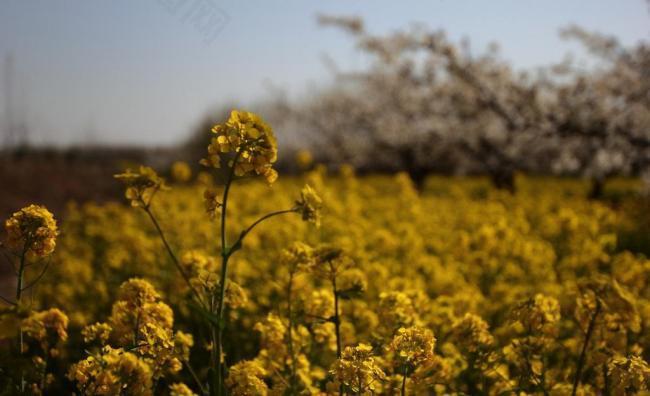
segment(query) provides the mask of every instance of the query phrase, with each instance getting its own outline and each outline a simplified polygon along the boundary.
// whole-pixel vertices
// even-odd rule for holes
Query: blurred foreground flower
[[[136,173],[129,168],[125,173],[115,175],[115,178],[122,181],[127,187],[125,197],[130,200],[132,206],[137,207],[142,207],[147,208],[151,203],[153,197],[158,191],[168,189],[163,178],[160,177],[152,168],[141,165]]]
[[[296,201],[297,210],[301,213],[302,219],[314,223],[318,228],[320,225],[320,220],[322,205],[322,200],[318,194],[308,185],[305,185],[301,191],[301,195],[300,199]]]

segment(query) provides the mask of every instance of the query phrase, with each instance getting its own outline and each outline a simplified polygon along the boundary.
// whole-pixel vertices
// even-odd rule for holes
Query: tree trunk
[[[427,175],[426,169],[418,168],[412,168],[407,170],[409,176],[414,184],[414,185],[419,192],[422,192]]]
[[[404,147],[398,151],[402,164],[403,169],[408,173],[418,192],[422,192],[423,186],[428,173],[426,168],[418,163],[414,149],[411,147]]]
[[[513,194],[516,192],[515,179],[515,175],[513,170],[507,169],[502,169],[495,172],[491,173],[491,180],[493,185],[498,189],[507,191]]]
[[[591,189],[589,194],[589,198],[595,200],[600,199],[603,197],[605,185],[605,181],[606,181],[604,177],[598,177],[591,180]]]

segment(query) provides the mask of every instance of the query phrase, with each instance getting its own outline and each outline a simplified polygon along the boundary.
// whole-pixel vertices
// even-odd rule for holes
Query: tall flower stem
[[[407,380],[408,366],[405,365],[404,369],[402,382],[401,387],[401,396],[406,396],[406,384]]]
[[[22,252],[21,252],[18,272],[17,275],[16,300],[16,306],[19,307],[22,296],[24,279],[24,273],[26,266],[26,259],[28,242],[26,241]],[[23,335],[22,326],[19,326],[19,349],[21,356],[24,352],[23,343]]]
[[[601,309],[601,305],[599,300],[596,300],[596,308],[589,322],[580,356],[578,361],[574,380],[572,392],[572,396],[576,395],[579,384],[582,371],[586,357],[586,353],[595,325],[596,319],[599,314]]]
[[[294,272],[291,268],[289,271],[289,278],[287,288],[287,308],[288,326],[287,328],[288,348],[291,361],[289,385],[289,390],[292,395],[296,389],[296,359],[295,352],[293,346],[293,319],[292,304],[293,284]]]
[[[16,307],[20,310],[20,304],[22,296],[23,288],[24,277],[24,273],[26,266],[26,259],[28,248],[31,242],[27,239],[24,244],[20,257],[19,267],[17,275],[16,300]],[[19,324],[18,337],[19,351],[19,355],[22,356],[24,352],[24,337],[23,333],[22,324]],[[21,369],[21,373],[20,386],[21,392],[24,392],[25,381],[24,378],[24,373]]]
[[[337,358],[340,358],[342,349],[341,342],[340,327],[339,304],[339,299],[338,292],[335,285],[334,302],[335,306],[334,319],[336,337],[337,349]],[[335,280],[334,283],[335,284]]]
[[[227,288],[228,263],[230,258],[235,252],[241,248],[244,239],[257,225],[270,218],[280,215],[297,212],[295,208],[284,210],[272,212],[261,217],[254,222],[243,231],[235,242],[229,248],[225,243],[225,230],[222,225],[222,246],[227,247],[222,250],[222,261],[219,294],[217,301],[216,314],[218,321],[218,328],[212,327],[212,334],[213,342],[216,346],[216,377],[215,386],[220,390],[218,394],[221,395],[223,391],[224,366],[221,360],[223,337],[223,332],[225,325],[224,317],[225,295]],[[222,209],[222,224],[225,224],[225,215],[227,196],[224,194],[224,203]]]
[[[229,255],[225,253],[222,258],[221,278],[219,296],[217,303],[217,314],[218,324],[216,330],[214,325],[212,326],[213,348],[216,348],[214,359],[216,359],[216,365],[215,374],[217,378],[216,384],[216,388],[218,391],[218,395],[223,395],[223,381],[224,375],[223,370],[222,353],[223,331],[225,324],[223,319],[225,292],[226,288],[225,283],[227,280],[227,267]]]
[[[332,271],[332,276],[331,281],[333,290],[334,298],[334,314],[333,321],[335,325],[335,330],[337,349],[337,359],[341,357],[342,346],[340,332],[340,321],[341,323],[339,312],[339,292],[337,288],[336,277],[332,263],[330,262],[330,267]]]
[[[227,289],[228,271],[228,265],[230,257],[238,250],[241,249],[244,238],[258,225],[269,218],[284,214],[297,212],[298,208],[294,207],[290,209],[275,211],[262,216],[242,231],[234,243],[228,247],[226,233],[227,211],[227,207],[230,189],[235,175],[235,168],[241,152],[242,151],[238,151],[233,160],[226,181],[222,198],[221,217],[221,253],[222,261],[218,294],[217,296],[213,295],[211,303],[211,309],[214,313],[214,305],[216,301],[216,312],[217,326],[211,324],[211,336],[213,345],[214,355],[212,358],[214,371],[212,380],[211,395],[223,395],[224,391],[224,365],[222,361],[223,339],[223,332],[225,325],[224,315],[225,299],[225,294]]]
[[[235,170],[241,151],[238,151],[235,155],[226,180],[222,201],[221,222],[221,251],[222,261],[219,288],[219,293],[217,303],[217,309],[216,313],[218,329],[213,324],[211,330],[212,342],[212,346],[215,353],[213,357],[214,371],[213,385],[211,388],[212,394],[223,395],[224,390],[223,381],[224,377],[222,359],[222,348],[223,330],[225,326],[223,319],[224,302],[225,296],[227,277],[228,261],[231,254],[227,245],[226,227],[227,213],[227,207],[230,188],[235,174]]]
[[[149,205],[143,205],[144,210],[147,214],[154,226],[157,231],[162,242],[171,260],[178,271],[181,275],[191,291],[194,297],[200,305],[204,306],[205,303],[198,292],[193,286],[190,281],[189,275],[185,272],[180,263],[180,262],[174,253],[163,231],[151,209]]]
[[[241,248],[241,244],[243,240],[254,228],[256,226],[262,222],[270,218],[280,215],[298,212],[296,207],[289,209],[276,211],[269,213],[261,217],[254,222],[243,231],[241,232],[239,237],[231,247],[228,254],[232,255],[233,253]]]
[[[17,304],[20,302],[22,295],[24,279],[24,275],[26,260],[26,249],[23,249],[23,252],[21,253],[19,267],[17,275],[16,299]]]
[[[336,272],[333,265],[331,261],[329,261],[330,268],[331,274],[331,281],[334,298],[334,313],[333,322],[335,326],[336,346],[337,350],[336,351],[337,360],[341,358],[342,346],[340,331],[340,324],[341,322],[339,312],[339,292],[337,288],[336,276]],[[341,384],[339,388],[339,394],[342,395],[343,393],[343,384]],[[360,387],[361,390],[361,384]]]

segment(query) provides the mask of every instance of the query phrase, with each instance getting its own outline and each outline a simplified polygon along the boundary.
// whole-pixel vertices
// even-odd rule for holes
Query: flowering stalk
[[[208,157],[200,161],[202,165],[215,168],[221,168],[222,154],[232,153],[233,157],[228,166],[228,172],[221,203],[217,201],[214,193],[207,191],[204,195],[208,212],[213,217],[217,209],[221,209],[221,265],[219,287],[210,293],[209,301],[205,302],[193,285],[190,278],[175,255],[150,207],[153,198],[157,192],[167,188],[164,181],[153,169],[143,166],[136,172],[130,170],[115,176],[126,184],[126,196],[133,206],[142,208],[146,212],[157,231],[172,261],[189,287],[201,308],[200,312],[206,317],[210,327],[210,336],[212,345],[208,378],[209,391],[212,396],[223,395],[225,391],[224,380],[225,366],[222,360],[223,340],[225,324],[224,312],[228,277],[228,265],[230,257],[241,248],[244,238],[259,224],[272,217],[289,213],[300,213],[303,219],[318,224],[320,216],[321,198],[307,185],[301,192],[301,197],[291,209],[277,211],[264,215],[242,231],[234,243],[229,247],[226,234],[227,210],[230,188],[236,176],[263,176],[269,184],[277,180],[277,172],[271,167],[277,158],[277,144],[271,128],[256,114],[234,110],[227,122],[213,127],[212,131],[215,135],[208,147]]]
[[[217,391],[219,395],[223,394],[223,379],[222,356],[223,320],[223,311],[227,277],[227,266],[230,255],[226,243],[226,227],[228,195],[235,171],[235,164],[239,157],[241,151],[236,154],[225,185],[222,201],[221,216],[221,253],[222,259],[220,283],[219,284],[219,298],[216,312],[218,324],[217,330],[213,324],[211,328],[212,344],[212,350],[214,351],[213,362],[216,366],[213,374],[216,378],[211,388],[212,392]],[[211,300],[213,313],[215,299],[214,294]]]
[[[228,247],[226,235],[227,206],[231,184],[234,180],[236,165],[242,151],[240,150],[235,155],[225,186],[222,200],[221,217],[221,251],[222,261],[219,288],[216,311],[217,328],[213,325],[211,331],[213,345],[213,349],[216,348],[213,360],[216,364],[212,388],[216,389],[219,395],[223,394],[224,365],[221,358],[223,346],[223,331],[225,326],[224,319],[225,295],[227,287],[228,264],[230,258],[237,250],[241,249],[244,238],[258,225],[264,221],[272,217],[284,214],[297,212],[299,208],[295,207],[290,209],[272,212],[261,217],[244,230],[232,246]],[[214,306],[215,298],[213,295],[212,303]]]
[[[131,206],[141,208],[147,215],[154,226],[172,262],[179,272],[188,286],[194,297],[201,306],[206,306],[197,290],[193,286],[190,281],[189,275],[185,272],[170,245],[158,221],[151,208],[151,205],[156,194],[162,190],[168,189],[163,178],[159,177],[152,168],[141,166],[137,172],[135,172],[129,169],[124,173],[113,176],[124,182],[127,187],[125,195],[131,202]]]
[[[20,305],[23,292],[34,285],[43,275],[47,269],[49,263],[45,264],[40,274],[25,287],[24,282],[26,268],[33,263],[28,263],[29,259],[39,259],[49,256],[54,250],[58,231],[54,217],[44,206],[30,205],[14,213],[5,223],[5,229],[7,236],[7,247],[15,252],[21,252],[16,255],[19,259],[15,297],[16,301],[10,304],[15,305],[19,318],[21,313]],[[18,347],[20,357],[25,353],[23,323],[18,325]],[[25,378],[24,373],[21,369],[20,376],[20,389],[23,394],[25,390]]]
[[[339,392],[340,396],[344,394],[344,385],[346,391],[354,394],[361,395],[367,390],[374,395],[374,384],[378,381],[382,381],[386,378],[384,373],[374,359],[372,346],[362,343],[355,347],[347,346],[342,353],[340,358],[334,363],[330,372],[341,385]]]
[[[401,368],[402,381],[401,386],[401,395],[406,396],[406,384],[410,373],[414,373],[418,366],[431,362],[434,354],[434,348],[436,340],[431,331],[425,328],[415,326],[407,328],[399,328],[393,339],[389,345],[388,350],[393,352],[397,363],[395,373]]]
[[[212,363],[211,394],[222,395],[224,390],[224,365],[222,360],[225,296],[227,285],[229,257],[241,248],[244,238],[256,226],[265,220],[278,215],[294,212],[300,212],[305,220],[316,222],[318,218],[316,211],[320,204],[320,198],[311,190],[303,194],[302,200],[297,202],[294,208],[270,213],[260,218],[243,231],[232,246],[228,246],[226,234],[227,210],[230,189],[235,176],[263,176],[270,185],[277,179],[277,173],[272,167],[277,159],[277,143],[272,128],[257,115],[249,112],[233,110],[227,122],[214,126],[211,132],[215,134],[208,147],[208,156],[200,162],[207,167],[221,168],[223,154],[230,153],[235,154],[228,166],[228,172],[221,203],[210,202],[209,208],[221,206],[221,252],[222,262],[218,295],[213,294],[211,300],[211,311],[213,315],[216,302],[216,318],[211,323],[211,333],[213,349]]]

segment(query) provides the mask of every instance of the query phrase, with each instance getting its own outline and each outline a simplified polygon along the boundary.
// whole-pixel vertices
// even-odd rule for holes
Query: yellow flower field
[[[192,178],[186,165],[175,163],[170,182],[145,167],[118,175],[130,202],[72,205],[57,225],[45,208],[30,207],[7,220],[6,258],[22,270],[17,297],[7,295],[2,307],[2,385],[7,394],[169,395],[428,394],[483,395],[618,395],[646,393],[650,380],[650,259],[625,249],[633,243],[620,240],[644,231],[636,181],[618,181],[611,186],[618,199],[600,202],[587,200],[587,184],[576,180],[547,179],[519,176],[517,194],[497,191],[485,179],[430,177],[420,193],[405,173],[388,176],[357,176],[349,166],[329,173],[318,165],[300,176],[284,177],[272,168],[278,151],[269,125],[243,111],[215,130],[203,171]]]

